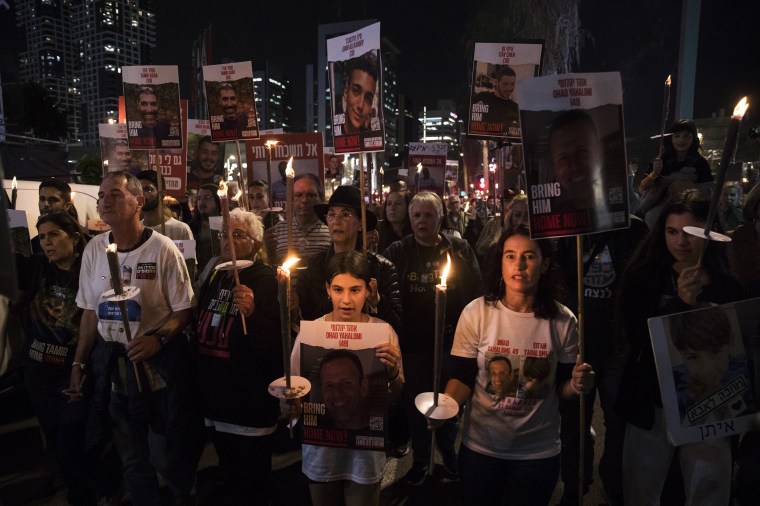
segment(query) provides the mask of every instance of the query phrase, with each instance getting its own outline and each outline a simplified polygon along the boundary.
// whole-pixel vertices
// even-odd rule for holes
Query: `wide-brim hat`
[[[327,203],[315,204],[314,209],[316,215],[323,223],[327,224],[326,214],[331,206],[338,206],[353,209],[357,211],[357,216],[361,217],[361,197],[359,189],[353,186],[343,185],[336,188]],[[370,231],[375,229],[377,224],[377,216],[367,208],[366,217],[366,230]]]

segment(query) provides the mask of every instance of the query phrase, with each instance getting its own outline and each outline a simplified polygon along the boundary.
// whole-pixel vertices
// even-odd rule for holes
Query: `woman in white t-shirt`
[[[362,506],[379,504],[380,486],[386,459],[385,452],[354,449],[334,448],[302,444],[302,470],[311,482],[309,486],[312,502],[315,506],[340,504]],[[390,396],[399,396],[403,383],[403,372],[398,338],[392,327],[382,320],[370,316],[365,312],[366,302],[373,290],[377,290],[376,280],[370,278],[370,268],[366,257],[354,250],[335,254],[330,260],[326,268],[326,288],[334,309],[319,320],[342,322],[358,322],[386,324],[388,329],[388,342],[377,346],[374,354],[387,369]],[[342,389],[340,406],[331,413],[334,422],[350,429],[355,428],[357,407],[349,410],[353,403],[349,391],[352,387],[346,379],[341,379],[338,388]],[[323,356],[320,371],[327,368],[328,355],[333,360],[341,360],[350,365],[352,360],[347,350],[335,350]],[[300,374],[301,364],[300,350],[301,334],[298,334],[291,357],[291,370],[293,374]],[[300,415],[300,402],[281,401],[282,413],[291,417]]]
[[[472,301],[464,310],[459,320],[452,349],[453,373],[445,391],[461,405],[467,403],[466,417],[459,455],[460,482],[464,504],[501,504],[540,505],[548,503],[555,487],[560,465],[560,449],[558,396],[569,399],[589,390],[594,382],[591,365],[577,363],[578,338],[576,317],[567,308],[553,300],[556,286],[548,275],[552,265],[552,244],[547,240],[531,240],[525,226],[519,226],[504,234],[491,251],[484,278],[489,283],[485,296]],[[489,367],[496,357],[509,360],[511,368]],[[497,394],[488,384],[506,384],[511,385]],[[497,369],[510,371],[507,379],[493,377]]]

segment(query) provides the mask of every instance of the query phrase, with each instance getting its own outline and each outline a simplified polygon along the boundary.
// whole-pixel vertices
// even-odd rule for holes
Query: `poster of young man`
[[[416,192],[425,191],[431,191],[443,196],[448,149],[447,143],[432,143],[410,142],[407,160],[408,173],[407,186]]]
[[[141,170],[137,161],[129,147],[127,136],[127,125],[124,123],[111,123],[109,124],[99,124],[99,140],[103,172],[104,177],[109,172],[120,171],[127,171],[135,174]]]
[[[296,343],[292,357],[293,373],[305,377],[311,382],[312,388],[302,405],[303,442],[312,445],[385,451],[385,438],[387,427],[388,380],[386,368],[375,355],[375,345],[389,342],[389,336],[392,331],[388,323],[350,323],[318,320],[301,322],[300,342]]]
[[[520,109],[524,159],[528,192],[531,236],[535,238],[587,234],[627,227],[629,220],[622,90],[620,73],[605,73],[558,75],[534,78],[524,81],[515,93]]]
[[[286,179],[285,171],[290,157],[293,157],[293,168],[295,175],[303,173],[310,173],[318,176],[324,185],[324,169],[323,138],[321,133],[290,133],[288,134],[266,135],[256,140],[246,141],[245,146],[247,165],[247,181],[259,180],[267,182],[267,161],[271,151],[270,175],[271,185],[269,189],[270,201],[270,207],[285,207]],[[266,144],[270,140],[278,143],[267,149]]]
[[[327,40],[327,54],[330,80],[332,120],[335,153],[375,152],[385,150],[384,140],[382,68],[380,54],[380,23],[376,23],[351,33]]]
[[[255,104],[252,66],[251,61],[204,66],[203,72],[211,129],[211,135],[214,142],[254,139],[259,137]]]
[[[471,86],[471,96],[468,125],[468,134],[472,136],[505,138],[512,143],[521,143],[520,120],[518,110],[518,104],[513,97],[513,93],[522,80],[540,75],[543,51],[543,41],[537,41],[533,43],[475,43]]]
[[[189,119],[187,131],[187,188],[196,190],[204,184],[217,184],[223,179],[224,175],[225,144],[213,142],[211,134],[210,120],[201,119]]]
[[[752,376],[750,364],[758,358],[748,356],[744,343],[755,337],[760,320],[760,299],[752,299],[739,302],[650,319],[649,326],[663,403],[668,439],[676,445],[735,435],[749,430],[758,411],[757,382]]]
[[[7,209],[7,223],[10,233],[11,247],[14,253],[28,257],[32,255],[31,241],[28,222],[26,215],[26,211],[22,210]]]
[[[181,149],[183,144],[182,116],[180,110],[178,66],[124,66],[122,70],[123,87],[125,100],[125,108],[129,145],[131,150],[146,149]]]

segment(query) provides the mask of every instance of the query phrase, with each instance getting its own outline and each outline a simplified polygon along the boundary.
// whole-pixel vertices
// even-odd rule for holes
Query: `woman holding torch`
[[[590,390],[594,374],[590,365],[577,361],[578,339],[576,318],[566,307],[556,302],[558,285],[552,280],[552,246],[549,240],[531,240],[525,226],[520,226],[504,233],[490,253],[485,276],[486,294],[466,306],[457,325],[452,350],[452,375],[444,391],[461,405],[467,404],[467,418],[459,453],[460,480],[464,504],[549,504],[560,468],[560,419],[558,407],[559,396],[570,399]],[[496,367],[496,363],[507,358],[510,367]],[[529,373],[529,369],[546,371],[541,374]]]
[[[277,399],[269,395],[267,387],[273,380],[282,376],[282,350],[276,277],[273,269],[263,263],[258,255],[263,239],[263,228],[259,216],[236,208],[229,215],[232,243],[228,241],[227,229],[219,234],[222,260],[229,260],[234,247],[240,284],[236,284],[232,270],[216,269],[200,289],[199,306],[200,310],[197,327],[199,380],[205,425],[212,428],[212,438],[219,460],[219,474],[215,482],[214,498],[222,504],[268,504],[271,481],[271,457],[279,412]],[[241,313],[247,322],[248,335],[244,334]]]
[[[624,349],[629,352],[616,404],[617,411],[627,420],[623,457],[623,480],[625,503],[639,505],[658,504],[673,456],[678,452],[687,504],[728,504],[731,486],[731,440],[725,437],[674,447],[667,439],[659,384],[647,322],[648,318],[691,310],[706,302],[722,304],[741,298],[742,289],[727,268],[725,244],[694,236],[683,230],[687,226],[705,227],[710,205],[708,197],[696,190],[687,190],[674,197],[665,204],[655,226],[633,255],[624,273],[618,302],[617,323]]]

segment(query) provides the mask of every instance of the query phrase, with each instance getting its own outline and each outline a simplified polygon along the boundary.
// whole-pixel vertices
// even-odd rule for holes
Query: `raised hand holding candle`
[[[235,286],[240,287],[239,275],[237,269],[237,263],[234,238],[232,228],[230,222],[229,198],[227,194],[227,186],[223,179],[219,183],[218,196],[220,200],[223,222],[223,230],[226,230],[226,236],[230,252],[230,260],[232,264],[232,268]],[[240,313],[243,331],[244,335],[247,335],[245,316],[241,311]]]

